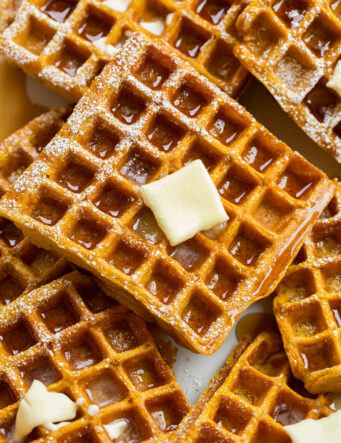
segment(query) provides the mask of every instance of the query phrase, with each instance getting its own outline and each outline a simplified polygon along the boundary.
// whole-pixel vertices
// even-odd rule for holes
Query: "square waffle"
[[[324,174],[273,136],[239,105],[193,69],[162,42],[135,35],[95,81],[60,132],[3,198],[0,205],[2,215],[8,217],[36,243],[42,247],[60,252],[63,256],[96,275],[120,302],[148,319],[155,318],[161,327],[194,351],[209,354],[219,347],[240,315],[251,303],[271,293],[292,259],[297,253],[313,223],[332,196],[335,186]],[[230,221],[210,231],[199,233],[193,238],[175,247],[170,246],[139,196],[139,186],[177,170],[196,158],[202,158],[221,196]]]
[[[14,300],[22,294],[27,292],[60,276],[69,270],[71,266],[66,260],[49,251],[44,250],[32,244],[12,222],[5,218],[0,218],[0,309]],[[17,178],[38,155],[45,145],[49,142],[64,123],[66,118],[72,109],[69,105],[55,109],[40,116],[35,119],[9,137],[0,144],[0,194],[3,195]]]
[[[77,416],[72,423],[52,433],[41,427],[36,428],[25,441],[82,442],[111,442],[104,426],[117,419],[127,419],[128,427],[121,441],[140,442],[145,441],[154,436],[159,438],[176,427],[190,407],[171,370],[164,362],[143,320],[105,295],[90,278],[78,272],[73,272],[24,296],[2,311],[2,319],[0,329],[0,441],[12,441],[14,423],[19,400],[28,389],[34,379],[38,379],[53,391],[64,393],[79,404]],[[93,416],[87,412],[90,404],[97,404],[100,408],[98,414]]]
[[[332,75],[336,64],[341,54],[341,12],[340,1],[308,0],[254,0],[240,17],[236,25],[238,30],[244,37],[243,42],[235,48],[235,55],[248,70],[267,87],[270,92],[282,107],[305,132],[318,144],[341,162],[341,97],[332,89],[328,88],[326,84]]]
[[[294,374],[305,383],[305,387],[313,393],[326,392],[341,392],[341,281],[341,184],[338,190],[319,220],[315,224],[311,233],[285,277],[276,289],[276,296],[274,300],[274,310],[287,354]]]
[[[185,0],[180,2],[175,0],[127,0],[128,8],[123,12],[118,12],[107,5],[111,2],[100,0],[24,0],[13,25],[7,30],[2,39],[1,49],[6,56],[29,74],[37,77],[54,90],[75,100],[79,99],[94,78],[111,58],[115,49],[121,47],[129,35],[136,31],[154,36],[141,25],[159,20],[164,28],[162,39],[168,42],[199,71],[232,96],[239,96],[250,78],[248,73],[235,58],[232,50],[239,37],[233,25],[248,0]]]
[[[292,376],[287,358],[284,352],[280,338],[277,334],[262,332],[242,353],[245,343],[241,343],[230,357],[220,373],[215,376],[190,412],[167,441],[172,443],[179,442],[203,443],[208,442],[231,443],[236,442],[265,443],[290,443],[291,439],[283,429],[282,425],[290,425],[307,418],[317,419],[328,415],[332,411],[328,406],[329,402],[328,398],[322,395],[313,399]]]

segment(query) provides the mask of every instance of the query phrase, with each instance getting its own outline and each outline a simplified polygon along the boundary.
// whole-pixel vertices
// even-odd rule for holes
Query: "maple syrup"
[[[86,21],[82,24],[78,30],[78,34],[85,39],[91,42],[94,42],[98,40],[107,36],[110,31],[111,27],[111,23],[110,23],[103,18],[98,17],[98,18],[93,17],[89,16]]]
[[[216,25],[222,20],[226,13],[228,9],[229,5],[226,3],[219,0],[202,0],[199,4],[196,10],[197,13],[210,22]]]
[[[4,140],[4,139],[27,123],[32,119],[47,110],[47,109],[31,102],[27,94],[25,80],[25,74],[20,70],[8,64],[3,57],[0,56],[0,84],[7,86],[0,89],[0,141]]]
[[[238,340],[242,340],[243,337],[248,336],[253,339],[262,332],[272,332],[277,331],[277,326],[275,318],[272,314],[262,313],[253,313],[243,316],[238,322],[236,328],[236,335]]]
[[[48,0],[41,9],[42,11],[54,20],[62,24],[71,14],[75,8],[76,2],[69,1],[63,0]]]

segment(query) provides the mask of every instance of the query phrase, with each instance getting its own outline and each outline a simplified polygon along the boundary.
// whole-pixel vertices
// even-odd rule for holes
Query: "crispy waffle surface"
[[[305,387],[313,393],[326,392],[341,392],[341,350],[340,346],[341,322],[341,185],[339,184],[337,192],[320,218],[315,224],[311,233],[285,277],[276,289],[276,296],[274,300],[274,310],[291,366],[294,374],[305,383]]]
[[[1,10],[0,19],[0,32],[1,32],[8,26],[13,22],[16,14],[17,6],[17,2],[14,0],[0,0],[0,12]]]
[[[263,83],[282,107],[313,140],[341,162],[341,97],[333,90],[326,86],[341,55],[341,10],[340,1],[312,0],[254,0],[239,18],[236,26],[244,38],[243,42],[235,48],[235,55],[251,73]]]
[[[19,401],[35,378],[56,392],[62,392],[78,403],[77,416],[70,424],[50,433],[43,427],[36,428],[24,441],[85,442],[112,442],[103,426],[115,420],[124,419],[128,425],[119,441],[126,442],[142,442],[154,437],[158,439],[175,428],[189,409],[189,405],[171,370],[164,362],[143,320],[105,295],[92,279],[78,272],[73,272],[33,291],[21,297],[3,311],[0,329],[0,441],[13,441],[14,423]],[[94,417],[88,409],[93,403],[99,407],[99,411]]]
[[[146,29],[159,21],[164,29],[162,39],[168,42],[201,73],[205,75],[232,96],[238,96],[247,84],[250,76],[233,55],[233,47],[238,40],[239,36],[234,26],[236,20],[248,0],[187,0],[183,1],[163,0],[132,0],[125,11],[125,1],[65,0],[24,0],[14,24],[8,28],[2,39],[1,48],[4,54],[29,74],[37,77],[54,90],[74,100],[78,100],[94,78],[113,55],[115,48],[119,48],[131,33],[137,31],[156,36]],[[119,12],[114,7],[123,11]]]
[[[243,108],[177,57],[168,45],[135,35],[94,83],[91,89],[80,102],[65,126],[1,200],[1,213],[16,223],[33,242],[46,249],[51,249],[96,275],[120,302],[148,319],[154,318],[164,330],[194,351],[209,354],[219,347],[241,313],[253,302],[271,293],[302,244],[313,223],[332,197],[335,186],[323,173],[279,141],[251,117]],[[195,237],[175,247],[171,247],[160,231],[151,213],[143,204],[138,191],[140,185],[157,179],[180,168],[195,158],[202,159],[220,193],[229,218],[228,222]]]
[[[60,276],[72,268],[67,261],[56,254],[42,249],[32,244],[14,224],[8,219],[0,217],[0,309],[14,300],[22,294],[27,292]],[[40,116],[36,118],[2,142],[0,146],[0,191],[1,195],[5,193],[29,164],[37,157],[39,153],[61,127],[72,110],[71,106],[63,106]]]
[[[214,377],[196,404],[167,441],[172,442],[193,442],[198,443],[213,442],[228,443],[239,442],[262,443],[290,443],[291,439],[283,429],[283,425],[293,424],[306,418],[318,419],[332,412],[328,405],[330,401],[324,394],[313,398],[292,376],[287,358],[283,349],[280,337],[274,333],[263,332],[252,341],[242,341],[227,361],[221,372]]]

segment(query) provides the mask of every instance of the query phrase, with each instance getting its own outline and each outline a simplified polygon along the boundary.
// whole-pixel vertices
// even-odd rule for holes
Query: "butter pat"
[[[111,56],[115,54],[117,52],[117,48],[114,47],[114,46],[107,44],[106,43],[106,39],[107,38],[103,37],[94,42],[94,45],[100,50],[106,53]]]
[[[128,7],[131,1],[132,0],[105,0],[102,4],[116,11],[121,12],[125,12]]]
[[[160,227],[167,237],[172,246],[179,244],[191,238],[200,231],[209,229],[229,219],[228,218],[217,190],[211,178],[201,160],[196,160],[178,171],[159,180],[143,186],[140,189],[141,196],[146,205],[152,210],[157,221]]]
[[[104,425],[104,427],[108,434],[110,439],[116,439],[121,437],[125,432],[128,426],[128,421],[125,419],[118,419],[106,425]]]
[[[324,442],[333,443],[341,443],[341,410],[331,414],[327,417],[318,420],[308,419],[304,420],[292,425],[284,426],[284,430],[288,433],[291,438],[293,443],[320,443]]]
[[[141,27],[142,27],[148,31],[156,35],[161,36],[165,28],[165,22],[161,19],[155,19],[157,20],[147,21],[141,21],[140,23]]]
[[[23,438],[31,432],[36,426],[43,425],[48,429],[55,428],[50,425],[56,422],[60,422],[73,419],[76,415],[76,403],[64,394],[63,393],[49,392],[46,388],[44,384],[37,380],[34,380],[30,388],[20,402],[15,424],[15,437],[20,439]]]
[[[341,96],[341,60],[339,61],[338,61],[336,65],[332,76],[328,82],[326,86],[334,90]]]
[[[92,416],[96,416],[98,414],[99,410],[99,406],[95,404],[91,404],[91,406],[90,404],[87,410],[88,414],[88,415]]]

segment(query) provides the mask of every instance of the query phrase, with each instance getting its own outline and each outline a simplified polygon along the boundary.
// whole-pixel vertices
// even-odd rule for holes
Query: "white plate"
[[[241,99],[241,103],[262,123],[271,131],[294,149],[300,152],[314,164],[325,171],[330,177],[341,176],[341,167],[333,158],[323,151],[300,130],[285,114],[262,85],[254,80]],[[213,375],[223,364],[237,342],[234,328],[220,349],[210,356],[197,355],[180,347],[174,368],[176,376],[190,402],[194,403]],[[33,78],[26,78],[27,93],[33,102],[50,108],[66,102],[63,98],[50,91]],[[254,312],[272,312],[272,300],[269,298],[256,303],[247,310],[244,315]],[[1,98],[1,88],[6,86],[0,83],[0,100]],[[4,106],[0,101],[0,108]]]

